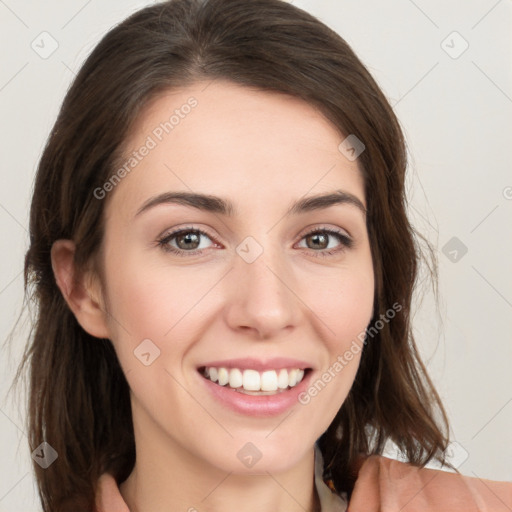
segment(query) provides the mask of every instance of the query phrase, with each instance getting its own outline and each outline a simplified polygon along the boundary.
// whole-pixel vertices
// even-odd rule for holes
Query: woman
[[[409,318],[418,262],[414,232],[407,219],[404,194],[405,148],[399,125],[381,90],[344,41],[312,16],[279,0],[173,0],[141,10],[110,31],[87,59],[66,96],[38,167],[31,212],[31,242],[25,265],[26,286],[34,285],[40,313],[24,364],[30,363],[30,442],[33,449],[41,446],[41,458],[59,454],[51,463],[34,465],[44,511],[277,510],[470,510],[477,506],[497,510],[512,506],[511,485],[423,469],[428,460],[446,461],[448,418],[415,348]],[[394,441],[410,464],[396,462],[381,456],[386,441]]]

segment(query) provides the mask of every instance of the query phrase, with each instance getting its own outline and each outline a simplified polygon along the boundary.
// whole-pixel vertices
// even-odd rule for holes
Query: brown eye
[[[184,234],[181,234],[175,237],[176,241],[176,245],[177,245],[179,249],[187,250],[188,249],[195,249],[199,246],[200,242],[200,235],[196,232],[188,232]]]
[[[158,244],[164,251],[176,254],[176,255],[185,256],[195,255],[200,253],[204,250],[209,248],[213,243],[212,237],[204,231],[199,229],[185,228],[167,234],[157,241]]]
[[[329,236],[323,233],[315,233],[304,237],[312,244],[307,246],[312,249],[323,249],[327,248],[329,241]]]
[[[307,249],[311,249],[315,256],[331,256],[349,249],[353,246],[353,240],[343,232],[331,229],[316,228],[316,229],[307,233],[302,237],[301,242],[304,241]]]

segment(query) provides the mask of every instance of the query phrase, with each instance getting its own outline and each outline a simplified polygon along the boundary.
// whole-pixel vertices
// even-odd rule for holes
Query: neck
[[[225,471],[212,465],[188,451],[151,422],[142,421],[143,425],[134,421],[134,428],[136,443],[136,464],[131,474],[120,486],[120,493],[131,512],[167,512],[171,510],[191,512],[236,512],[243,508],[244,512],[254,512],[264,510],[271,510],[277,512],[316,512],[320,510],[320,505],[314,482],[314,447],[307,451],[302,459],[288,470],[277,473],[267,471],[241,474],[233,471]]]
[[[136,467],[128,479],[120,485],[121,494],[131,512],[141,512],[147,510],[154,512],[162,512],[170,510],[177,510],[191,512],[219,512],[238,512],[242,503],[244,512],[254,512],[264,510],[272,510],[278,512],[320,512],[320,506],[317,495],[312,485],[309,493],[295,487],[296,482],[290,482],[280,474],[278,479],[275,475],[256,475],[244,478],[226,474],[216,482],[208,487],[204,482],[212,480],[196,473],[194,481],[189,475],[183,476],[177,481],[167,476],[155,480],[142,469]]]

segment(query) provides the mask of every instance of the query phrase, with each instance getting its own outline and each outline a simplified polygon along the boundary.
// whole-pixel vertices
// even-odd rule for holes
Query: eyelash
[[[203,230],[192,227],[185,227],[166,234],[157,240],[157,245],[165,251],[181,257],[192,256],[200,254],[205,249],[198,249],[191,251],[181,250],[169,245],[170,241],[180,235],[191,232],[203,235],[209,238],[214,242],[216,242],[214,238],[210,234]],[[315,257],[328,257],[352,248],[353,246],[353,240],[340,231],[329,228],[318,227],[320,228],[314,228],[303,235],[301,240],[313,234],[321,233],[336,237],[341,244],[341,248],[319,250],[319,251],[312,250]]]

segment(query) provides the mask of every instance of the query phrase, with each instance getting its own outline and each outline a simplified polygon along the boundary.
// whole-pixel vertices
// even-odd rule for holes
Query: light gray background
[[[511,139],[512,109],[511,0],[477,0],[457,2],[397,0],[387,1],[295,0],[295,4],[319,17],[347,40],[380,84],[393,105],[405,131],[411,156],[409,180],[410,214],[415,226],[434,243],[439,257],[441,305],[438,315],[426,283],[424,299],[418,306],[414,324],[419,347],[450,416],[454,442],[451,453],[462,474],[498,480],[512,480],[512,345],[511,341],[512,285],[512,204]],[[0,71],[1,153],[0,226],[2,243],[0,279],[0,342],[9,334],[21,307],[23,258],[28,242],[28,208],[36,165],[67,88],[84,59],[108,29],[148,2],[130,0],[47,2],[0,0],[0,40],[2,60]],[[0,512],[39,511],[23,422],[23,405],[14,399],[3,400],[25,341],[26,326],[15,332],[12,354],[0,352]],[[56,51],[44,60],[31,48],[32,42],[48,49],[51,40],[40,35],[45,30],[59,43]]]

